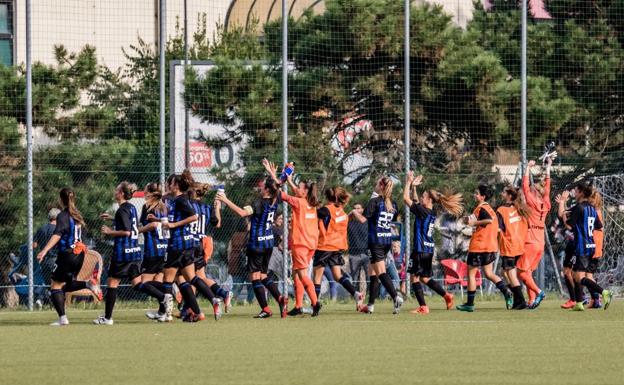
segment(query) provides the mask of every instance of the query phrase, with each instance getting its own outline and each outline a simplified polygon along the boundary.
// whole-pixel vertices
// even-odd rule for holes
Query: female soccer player
[[[569,218],[567,218],[566,225],[573,230],[574,234],[575,254],[576,259],[574,265],[573,270],[575,285],[575,296],[576,304],[572,309],[576,311],[583,311],[583,286],[587,287],[590,292],[599,292],[602,296],[604,309],[607,310],[611,302],[613,293],[609,290],[605,290],[592,279],[588,277],[587,273],[591,260],[595,254],[596,245],[594,239],[594,231],[602,229],[602,223],[598,217],[595,207],[590,204],[589,199],[592,194],[592,188],[585,183],[579,182],[575,187],[575,196],[577,203],[572,210]]]
[[[493,272],[493,263],[495,260],[498,249],[498,224],[495,219],[496,215],[494,211],[487,201],[492,197],[493,193],[490,187],[486,185],[479,185],[474,193],[474,197],[477,203],[478,203],[471,216],[465,218],[465,223],[474,227],[472,237],[470,241],[467,260],[468,270],[467,302],[456,307],[460,311],[474,312],[474,300],[476,293],[476,276],[477,270],[482,267],[485,277],[495,284],[498,289],[502,292],[505,298],[507,308],[510,309],[513,304],[512,294],[503,280]]]
[[[414,314],[429,314],[429,309],[425,301],[421,281],[435,292],[444,298],[448,311],[453,307],[453,295],[445,291],[435,280],[431,279],[433,274],[432,266],[435,244],[433,237],[433,230],[437,213],[440,208],[458,218],[463,212],[462,199],[461,194],[449,194],[445,195],[435,190],[430,189],[425,191],[419,199],[416,187],[422,184],[423,175],[415,176],[411,170],[407,175],[403,193],[404,202],[415,216],[414,223],[413,248],[407,271],[411,274],[411,286],[419,304],[418,308],[410,312]],[[440,206],[434,208],[434,204]]]
[[[123,181],[115,188],[114,197],[119,205],[113,220],[113,228],[103,225],[101,229],[102,234],[114,238],[114,249],[108,270],[108,278],[105,305],[105,313],[92,322],[97,325],[114,325],[112,316],[117,296],[117,289],[121,280],[126,278],[130,280],[133,288],[141,283],[140,271],[142,258],[141,249],[138,243],[139,232],[138,228],[139,224],[137,210],[129,201],[136,190],[136,185]],[[104,213],[100,217],[106,220],[112,219],[108,213]]]
[[[499,230],[498,237],[500,254],[502,262],[503,275],[508,283],[513,294],[513,302],[512,309],[517,310],[525,309],[527,305],[522,292],[522,288],[517,276],[516,264],[520,256],[524,254],[526,235],[528,230],[527,219],[529,215],[529,210],[523,202],[519,190],[512,186],[506,186],[501,194],[504,203],[498,207],[496,213],[498,220]]]
[[[594,280],[594,275],[597,270],[603,254],[604,232],[604,228],[599,229],[594,229],[593,233],[595,245],[595,253],[593,258],[592,258],[588,267],[587,276],[590,280]],[[594,187],[591,195],[588,199],[588,202],[595,207],[599,221],[604,225],[603,216],[603,202],[602,197],[596,188]],[[602,308],[601,299],[601,292],[591,291],[591,299],[589,304],[589,308]]]
[[[288,300],[287,295],[282,296],[275,282],[267,275],[270,258],[275,244],[275,238],[273,232],[273,222],[277,215],[281,201],[277,185],[272,178],[266,178],[261,188],[260,196],[249,206],[241,208],[228,199],[224,192],[217,193],[216,199],[226,205],[242,218],[250,217],[250,228],[246,251],[248,270],[254,293],[261,309],[256,318],[267,318],[272,316],[272,312],[268,304],[264,289],[265,287],[279,304],[281,318],[286,317]]]
[[[530,215],[528,218],[528,230],[524,253],[517,261],[518,276],[527,288],[529,299],[529,308],[534,309],[538,307],[545,297],[545,293],[538,287],[534,280],[532,275],[538,266],[543,254],[545,242],[544,234],[546,217],[551,208],[550,195],[551,180],[550,176],[552,161],[551,157],[546,157],[545,180],[541,183],[530,185],[529,180],[530,169],[535,165],[535,161],[529,161],[522,180],[522,190],[528,206],[530,210]]]
[[[351,196],[344,188],[339,186],[325,189],[325,195],[328,202],[325,206],[317,210],[317,214],[319,221],[319,236],[317,249],[314,255],[313,268],[314,266],[314,282],[317,299],[320,299],[321,283],[324,273],[325,267],[329,267],[332,275],[336,282],[340,283],[350,294],[356,302],[356,310],[362,305],[363,295],[356,291],[349,277],[342,271],[341,267],[344,263],[343,255],[348,248],[347,231],[349,216],[345,213],[344,208],[348,202]]]
[[[369,200],[363,215],[352,210],[353,218],[362,223],[368,222],[368,241],[370,256],[369,276],[370,276],[368,305],[361,306],[359,310],[364,313],[373,313],[375,301],[379,293],[379,286],[380,282],[391,296],[394,303],[393,314],[398,314],[403,303],[403,299],[397,292],[391,279],[386,273],[385,262],[387,254],[391,247],[392,237],[391,222],[396,219],[398,212],[397,204],[392,200],[393,183],[390,177],[384,176],[377,181],[373,198]]]
[[[75,194],[70,188],[64,188],[59,191],[60,201],[63,211],[57,215],[57,221],[53,235],[43,249],[37,254],[37,260],[41,263],[47,254],[54,246],[58,247],[56,265],[51,278],[51,301],[60,319],[50,324],[52,326],[61,326],[70,325],[65,312],[65,293],[89,288],[101,301],[102,292],[97,282],[92,280],[84,282],[73,280],[79,272],[83,264],[86,248],[81,239],[82,229],[85,224],[82,216],[75,203]]]
[[[566,204],[570,196],[570,191],[566,190],[557,195],[555,199],[558,205],[558,216],[561,220],[565,229],[565,238],[566,242],[564,259],[562,264],[564,279],[569,295],[569,300],[560,306],[564,309],[572,309],[576,304],[575,300],[576,296],[574,279],[572,270],[574,265],[575,246],[574,237],[572,230],[566,227],[566,223],[572,209],[573,208],[567,209]]]

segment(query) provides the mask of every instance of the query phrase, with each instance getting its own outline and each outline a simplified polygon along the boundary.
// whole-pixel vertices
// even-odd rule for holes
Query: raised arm
[[[249,216],[253,214],[253,209],[250,208],[246,209],[241,208],[228,199],[225,193],[220,192],[216,194],[216,198],[215,198],[217,202],[221,202],[223,203],[241,217],[245,217]]]
[[[406,179],[403,191],[403,200],[405,204],[409,207],[413,206],[412,205],[411,192],[412,184],[414,181],[414,175],[413,171],[409,171],[406,176]]]

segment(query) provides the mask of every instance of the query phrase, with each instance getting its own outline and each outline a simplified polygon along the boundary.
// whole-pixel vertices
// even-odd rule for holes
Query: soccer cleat
[[[67,317],[65,316],[61,316],[57,321],[50,323],[50,326],[64,326],[69,325],[69,321]]]
[[[158,316],[155,320],[162,323],[168,322],[172,322],[173,321],[173,317],[164,313],[162,314],[158,314]]]
[[[272,313],[269,308],[266,308],[262,310],[253,318],[263,319],[264,318],[268,318],[272,316]]]
[[[356,302],[356,311],[359,310],[360,307],[363,306],[364,296],[362,293],[356,291],[354,295],[354,299]]]
[[[607,310],[610,305],[612,301],[613,293],[611,290],[603,290],[602,295],[602,297],[604,305],[604,310]]]
[[[303,314],[303,310],[300,308],[295,307],[289,311],[288,311],[287,315],[290,316],[294,316],[301,315]]]
[[[366,304],[368,305],[363,305],[359,307],[358,311],[362,313],[371,314],[373,314],[374,310],[374,304]]]
[[[430,313],[429,309],[427,305],[423,305],[409,312],[412,314],[420,314],[425,315]]]
[[[168,293],[164,295],[164,297],[163,304],[165,308],[165,313],[168,317],[172,317],[173,307],[173,295]]]
[[[582,302],[577,302],[574,307],[571,308],[572,311],[585,311],[584,306]]]
[[[286,318],[288,314],[288,304],[289,298],[286,296],[280,296],[278,301],[280,312],[280,317],[282,318]]]
[[[403,300],[402,296],[398,295],[397,295],[394,302],[393,314],[399,314],[400,312],[401,307],[404,301]]]
[[[526,302],[522,302],[517,304],[512,307],[512,310],[523,310],[528,308],[528,304],[527,306]]]
[[[443,298],[444,298],[446,304],[446,308],[447,310],[451,310],[453,308],[454,302],[454,298],[453,294],[447,292],[444,296]]]
[[[540,291],[540,292],[537,296],[534,301],[529,307],[529,309],[537,309],[545,297],[545,295],[544,291]]]
[[[162,314],[156,311],[147,311],[145,314],[146,317],[151,320],[155,320],[159,318],[160,316],[165,315],[167,314],[163,313]]]
[[[584,294],[583,301],[583,305],[588,305],[589,303],[589,297],[588,297],[585,295]]]
[[[217,321],[221,318],[222,314],[221,309],[221,304],[219,300],[215,298],[212,303],[215,321]]]
[[[98,319],[93,320],[93,324],[98,325],[103,325],[112,326],[114,323],[113,319],[108,319],[103,315],[102,315],[97,318]]]
[[[602,304],[600,298],[594,299],[592,298],[590,301],[589,306],[587,306],[591,309],[597,309],[602,308]]]
[[[232,307],[232,301],[233,295],[232,291],[228,291],[228,293],[225,297],[223,301],[224,305],[224,311],[226,314],[229,313]]]
[[[511,310],[513,306],[513,295],[511,291],[510,290],[506,290],[504,293],[504,296],[507,310]]]
[[[102,301],[103,297],[103,294],[101,288],[99,284],[96,280],[92,279],[91,279],[86,282],[86,288],[90,290],[95,295],[98,300],[98,301]]]
[[[568,300],[563,304],[559,306],[563,309],[570,309],[574,307],[576,303],[576,302],[570,299]]]
[[[322,307],[322,305],[319,300],[317,303],[311,308],[313,308],[312,317],[317,317],[319,314]]]
[[[202,320],[206,318],[204,317],[203,313],[195,314],[192,310],[188,309],[185,314],[185,315],[182,319],[183,322],[190,322],[192,323],[201,321]]]
[[[457,310],[467,312],[474,312],[475,308],[474,305],[463,304],[461,305],[457,305],[456,308]]]

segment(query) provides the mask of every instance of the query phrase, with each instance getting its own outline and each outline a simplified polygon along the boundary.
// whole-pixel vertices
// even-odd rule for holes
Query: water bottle
[[[163,217],[162,219],[161,217],[161,226],[160,226],[162,234],[162,238],[160,239],[169,239],[170,237],[170,233],[169,228],[165,228],[164,224],[169,222],[167,217]]]
[[[280,179],[284,183],[290,175],[291,176],[294,172],[295,168],[295,162],[288,162],[284,167],[281,174]]]

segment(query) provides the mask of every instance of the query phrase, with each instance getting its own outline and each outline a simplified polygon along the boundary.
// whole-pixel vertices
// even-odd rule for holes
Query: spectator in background
[[[33,239],[33,249],[35,250],[35,254],[48,243],[54,232],[56,225],[56,220],[58,215],[61,211],[57,208],[51,208],[48,213],[48,222],[40,227],[36,232]],[[47,257],[41,264],[41,273],[46,284],[50,284],[50,280],[55,264],[56,264],[57,252],[56,248],[54,248],[48,252]]]
[[[439,250],[439,259],[457,259],[466,254],[468,249],[468,245],[472,231],[472,229],[459,221],[456,217],[449,213],[445,213],[440,216],[438,228],[441,236],[441,244]]]
[[[357,284],[358,292],[366,293],[366,282],[368,279],[369,258],[368,251],[368,226],[367,222],[361,223],[350,218],[347,231],[349,248],[348,251],[348,256],[350,268],[350,274],[354,284]],[[361,204],[356,203],[352,209],[363,216],[364,209]]]
[[[244,251],[246,247],[247,243],[249,228],[249,221],[245,218],[240,218],[236,231],[232,236],[228,244],[227,256],[228,266],[228,272],[232,277],[233,286],[232,290],[233,296],[238,301],[244,284],[247,280],[246,257]],[[253,302],[254,294],[250,282],[247,285],[247,293],[246,302],[249,303]]]

